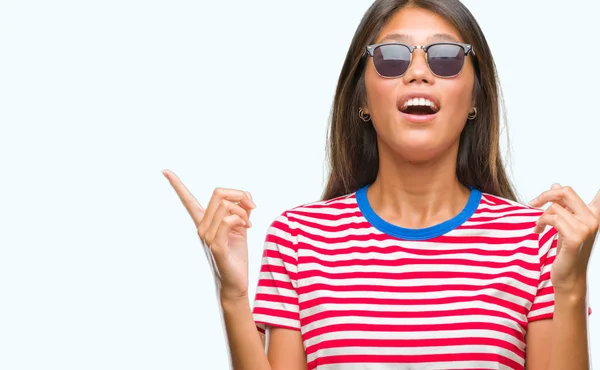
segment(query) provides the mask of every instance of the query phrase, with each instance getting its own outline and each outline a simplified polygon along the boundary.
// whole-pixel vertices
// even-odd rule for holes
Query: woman
[[[341,72],[333,107],[330,137],[331,171],[323,200],[285,211],[272,224],[267,234],[257,295],[251,312],[248,296],[246,232],[254,204],[249,193],[240,190],[217,189],[204,210],[172,172],[164,172],[194,219],[200,237],[210,248],[220,275],[220,297],[234,369],[468,369],[479,368],[589,369],[587,336],[586,275],[588,262],[600,218],[600,195],[588,206],[570,188],[555,185],[527,206],[518,203],[499,156],[499,90],[494,63],[488,45],[475,19],[458,0],[376,0],[365,15],[355,34]],[[268,332],[267,355],[255,329]],[[548,203],[552,204],[545,212],[538,209]]]

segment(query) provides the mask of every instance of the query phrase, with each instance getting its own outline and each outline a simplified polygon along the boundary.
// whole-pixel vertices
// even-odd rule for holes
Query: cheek
[[[383,117],[396,109],[396,95],[395,91],[397,86],[397,81],[393,79],[384,79],[379,76],[372,66],[365,71],[366,102],[370,113],[372,117]]]
[[[447,81],[450,82],[446,89],[445,107],[448,112],[459,117],[467,114],[472,109],[473,103],[473,84],[474,82],[472,78],[466,78],[459,81]]]

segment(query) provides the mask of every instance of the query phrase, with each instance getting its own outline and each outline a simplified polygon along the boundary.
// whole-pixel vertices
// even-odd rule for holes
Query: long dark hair
[[[322,199],[330,199],[351,193],[366,185],[374,183],[379,167],[379,159],[375,129],[370,123],[366,124],[359,118],[358,111],[365,99],[365,89],[364,76],[366,61],[364,54],[365,47],[374,41],[381,29],[397,11],[408,5],[429,10],[440,15],[456,28],[466,42],[474,46],[477,56],[472,58],[475,74],[474,95],[478,114],[476,118],[466,124],[460,138],[457,162],[457,177],[464,186],[472,186],[484,192],[517,201],[517,196],[507,176],[500,153],[500,108],[502,104],[501,90],[494,61],[485,37],[476,20],[467,8],[458,0],[377,0],[366,12],[354,35],[339,77],[331,114],[328,143],[329,177]]]

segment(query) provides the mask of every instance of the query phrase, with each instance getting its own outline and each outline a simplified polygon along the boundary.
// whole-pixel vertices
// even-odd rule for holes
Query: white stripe
[[[474,219],[482,217],[491,217],[495,218],[499,221],[503,219],[510,217],[537,217],[532,215],[530,214],[538,211],[535,210],[527,209],[528,208],[515,209],[508,211],[503,209],[501,210],[494,210],[490,208],[485,208],[483,205],[478,208],[477,213],[473,217]]]
[[[429,305],[398,305],[394,306],[374,304],[325,304],[326,312],[332,314],[336,311],[349,310],[368,311],[370,316],[385,316],[379,313],[388,312],[394,312],[411,313],[426,312],[429,314],[436,314],[440,316],[444,316],[455,317],[448,315],[447,311],[479,309],[495,312],[502,312],[512,317],[516,320],[526,321],[524,315],[513,311],[502,306],[480,301],[474,301],[472,302],[465,302],[441,304]],[[302,317],[308,319],[312,316],[324,312],[324,307],[321,305],[302,310]],[[413,318],[413,320],[428,320],[428,318],[421,318],[417,319]]]
[[[307,348],[320,342],[333,340],[358,339],[395,340],[437,339],[439,338],[452,339],[477,338],[492,338],[504,341],[512,345],[517,342],[519,342],[518,349],[525,350],[525,343],[516,340],[514,336],[497,331],[481,329],[479,330],[432,331],[403,331],[399,332],[373,331],[344,331],[328,332],[316,337],[311,338],[304,343]]]
[[[467,253],[459,251],[455,253],[447,253],[435,255],[422,255],[423,248],[418,250],[414,250],[414,253],[403,251],[381,253],[376,251],[363,252],[359,251],[341,254],[324,254],[308,248],[302,250],[302,256],[313,257],[326,262],[332,262],[373,259],[402,262],[402,260],[407,258],[425,260],[436,264],[439,260],[452,259],[460,259],[483,262],[505,263],[514,265],[514,261],[520,261],[534,265],[539,264],[539,257],[536,255],[529,255],[522,253],[516,253],[505,256],[482,255],[471,253]],[[539,269],[536,269],[537,275],[539,275]],[[536,280],[539,277],[535,276]]]
[[[324,327],[332,325],[349,324],[384,325],[431,325],[454,324],[481,322],[492,322],[496,324],[502,325],[508,328],[520,330],[517,323],[494,316],[484,315],[462,315],[460,316],[444,316],[421,319],[409,318],[391,318],[369,317],[356,317],[352,316],[336,317],[330,317],[312,322],[303,328],[304,333],[308,333],[316,329],[321,329]],[[495,321],[490,321],[492,317]],[[303,317],[301,312],[301,319]]]
[[[349,291],[329,291],[325,294],[321,291],[313,291],[301,294],[298,299],[302,303],[325,296],[333,298],[357,298],[396,299],[409,299],[414,300],[425,299],[446,298],[450,296],[459,298],[466,297],[473,297],[476,295],[483,295],[494,296],[497,291],[492,289],[483,289],[472,291],[462,291],[458,290],[449,292],[442,290],[430,292],[402,292],[404,293],[392,292],[364,291],[353,290]],[[510,297],[510,301],[525,307],[532,302],[522,298],[512,295],[505,296]],[[265,287],[259,287],[257,291],[261,292]]]
[[[534,289],[537,287],[530,287],[516,281],[516,280],[504,277],[498,277],[487,279],[457,278],[440,279],[432,278],[408,279],[393,279],[361,278],[331,279],[324,277],[318,277],[312,276],[303,279],[301,286],[307,290],[311,290],[312,284],[325,284],[337,287],[342,287],[352,285],[373,285],[385,287],[397,287],[434,286],[443,287],[447,285],[467,285],[482,288],[491,284],[501,283],[508,284],[515,284],[516,288],[525,291]],[[497,289],[490,289],[491,293]]]
[[[350,363],[346,364],[332,364],[322,365],[317,368],[320,370],[457,370],[480,369],[488,369],[511,370],[511,368],[499,364],[495,362],[479,361],[456,361],[458,362],[446,363],[442,363],[438,362],[434,363],[406,364],[383,363],[381,364]]]
[[[292,290],[284,288],[280,288],[261,286],[257,286],[256,291],[257,294],[267,294],[285,297],[297,298],[297,294],[295,290]]]
[[[320,218],[316,214],[314,218],[303,215],[298,215],[297,218],[320,226],[334,227],[340,229],[336,231],[323,231],[323,228],[310,226],[306,224],[301,224],[303,232],[311,234],[326,236],[330,238],[340,238],[361,235],[367,235],[375,232],[376,229],[372,227],[356,227],[350,223],[363,223],[367,221],[362,217],[349,217],[339,220],[325,220]],[[505,230],[485,229],[485,224],[490,222],[487,221],[481,224],[482,229],[465,229],[461,228],[455,229],[446,234],[449,236],[469,236],[473,235],[482,236],[487,236],[495,238],[523,237],[528,234],[533,234],[533,227],[513,230]],[[518,225],[524,222],[531,222],[538,219],[533,217],[527,219],[510,222],[506,219],[501,222],[507,222]]]
[[[303,214],[294,215],[294,219],[301,220],[307,222],[316,223],[323,226],[331,227],[335,227],[352,223],[363,223],[367,222],[365,218],[361,216],[356,216],[352,215],[341,219],[335,220],[331,220],[323,219],[316,217],[311,217]],[[306,226],[303,223],[302,225],[303,231]],[[356,213],[355,209],[352,213]]]
[[[293,211],[298,212],[314,215],[314,217],[319,217],[320,215],[333,216],[338,216],[346,214],[356,213],[360,209],[357,207],[344,208],[324,207],[317,207],[313,208],[307,207],[301,207],[303,208],[298,208],[289,213],[295,217],[299,216]]]
[[[267,316],[260,314],[253,314],[254,322],[265,322],[269,324],[267,326],[285,326],[298,329],[300,328],[299,325],[300,324],[298,321],[280,317],[276,318],[272,316]],[[265,325],[261,325],[260,324],[264,329]]]
[[[417,251],[427,250],[434,251],[448,251],[470,249],[477,249],[488,252],[501,251],[511,251],[522,248],[532,248],[536,255],[538,250],[538,243],[534,240],[523,241],[522,243],[513,243],[509,244],[505,243],[437,243],[425,241],[399,241],[392,238],[387,238],[383,240],[354,240],[338,241],[334,243],[315,240],[305,235],[298,235],[299,241],[309,244],[316,248],[327,250],[335,250],[344,249],[352,247],[373,247],[382,248],[399,246]],[[372,235],[382,235],[378,231]],[[321,238],[324,235],[318,234]],[[539,263],[539,258],[535,260]]]
[[[316,262],[304,263],[301,266],[301,270],[310,276],[310,271],[321,271],[328,274],[353,273],[399,273],[426,272],[450,272],[463,273],[486,274],[490,277],[512,272],[525,278],[537,280],[540,274],[539,270],[529,270],[514,264],[503,267],[472,266],[470,265],[459,265],[452,263],[445,263],[445,258],[439,258],[436,260],[430,260],[430,263],[412,263],[404,264],[401,257],[397,260],[398,265],[394,266],[374,264],[368,265],[354,264],[356,265],[328,266]],[[501,278],[519,283],[515,278],[503,277]],[[491,281],[485,277],[480,279],[486,282]],[[356,261],[364,260],[367,258],[356,259]],[[384,261],[393,261],[395,260],[380,259]],[[343,260],[334,261],[333,262],[338,262]],[[428,262],[424,259],[423,262]]]
[[[526,229],[506,230],[480,229],[455,229],[444,235],[448,236],[457,237],[473,236],[482,237],[486,237],[494,239],[511,238],[522,238],[524,243],[532,242],[526,238],[529,234],[533,235],[533,228]],[[519,224],[517,221],[513,224]]]
[[[541,309],[529,311],[528,318],[533,318],[539,316],[545,315],[552,314],[554,310],[553,311],[554,307],[553,306],[549,306]]]
[[[328,348],[314,352],[307,356],[307,361],[310,362],[318,357],[333,356],[356,355],[372,354],[385,355],[420,355],[427,354],[435,355],[454,354],[467,353],[498,354],[510,359],[518,363],[524,363],[523,359],[513,352],[505,349],[494,346],[480,345],[470,345],[468,346],[450,346],[428,347],[404,347],[400,348],[392,347],[354,347]]]
[[[483,230],[489,230],[491,229],[486,229],[485,225],[492,223],[492,224],[497,223],[522,224],[523,223],[536,222],[540,217],[529,214],[516,214],[512,213],[500,214],[496,214],[490,215],[488,212],[487,215],[483,215],[479,214],[474,214],[471,218],[461,225],[468,226],[481,226]],[[531,230],[533,231],[533,227]]]

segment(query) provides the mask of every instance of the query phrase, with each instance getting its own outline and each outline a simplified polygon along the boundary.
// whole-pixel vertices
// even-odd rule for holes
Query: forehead
[[[447,41],[464,42],[458,31],[443,17],[426,9],[408,7],[397,11],[384,26],[377,37],[377,42],[388,41],[397,41],[415,44],[425,44],[438,41]]]

